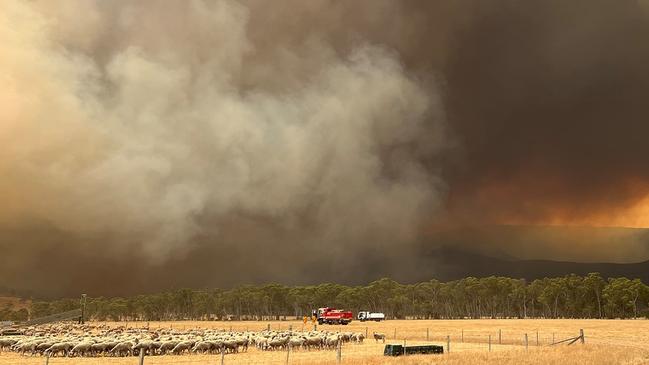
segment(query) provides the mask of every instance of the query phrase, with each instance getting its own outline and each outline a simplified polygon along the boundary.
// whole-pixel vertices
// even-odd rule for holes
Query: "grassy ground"
[[[23,308],[28,309],[31,305],[31,300],[8,296],[0,296],[0,308],[8,308],[14,310],[18,310]]]
[[[317,326],[322,329],[362,332],[382,332],[388,336],[386,343],[406,343],[411,344],[432,343],[446,346],[447,335],[451,342],[451,352],[443,355],[412,356],[395,359],[382,357],[383,344],[370,339],[364,345],[346,344],[342,350],[342,363],[351,365],[370,364],[444,364],[453,365],[476,364],[593,364],[649,364],[649,320],[456,320],[451,321],[388,321],[380,323],[361,323],[356,321],[347,326]],[[204,327],[239,330],[260,330],[268,328],[302,330],[303,323],[298,321],[273,322],[144,322],[128,323],[129,327],[138,326],[185,328]],[[287,352],[263,352],[251,348],[248,353],[225,355],[224,364],[286,364]],[[336,351],[296,351],[289,354],[289,364],[336,364]],[[145,364],[221,364],[220,356],[185,355],[185,356],[146,357]],[[134,365],[138,363],[137,358],[101,358],[71,359],[51,358],[49,365],[96,364]],[[0,365],[44,364],[44,359],[24,357],[11,353],[2,353],[0,357]],[[552,335],[557,340],[577,336],[580,328],[585,330],[586,345],[558,346],[548,346],[552,341]],[[524,333],[528,333],[528,349],[524,345]],[[490,334],[492,343],[490,353],[488,343]],[[313,325],[309,323],[304,329],[312,329]],[[501,344],[497,344],[500,330]],[[539,341],[538,347],[536,343],[537,330]]]

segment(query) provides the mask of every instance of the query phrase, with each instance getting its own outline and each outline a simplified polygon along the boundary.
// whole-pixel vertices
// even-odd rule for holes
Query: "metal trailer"
[[[384,355],[387,356],[416,355],[414,354],[443,354],[444,350],[443,346],[435,345],[404,346],[399,344],[386,344],[384,350]]]

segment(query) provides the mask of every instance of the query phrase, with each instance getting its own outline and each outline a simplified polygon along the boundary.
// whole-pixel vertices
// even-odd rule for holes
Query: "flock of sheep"
[[[210,329],[194,329],[190,330],[133,328],[68,324],[55,324],[27,328],[18,335],[0,337],[0,350],[17,352],[23,355],[64,356],[72,357],[77,356],[137,356],[142,352],[147,356],[172,354],[177,355],[194,353],[205,354],[236,353],[247,350],[251,345],[262,351],[287,350],[317,350],[334,349],[343,343],[351,342],[362,344],[365,337],[362,333],[345,332],[313,331],[307,332],[266,330],[258,332],[247,331],[238,332]],[[374,340],[385,339],[383,335],[374,333]]]

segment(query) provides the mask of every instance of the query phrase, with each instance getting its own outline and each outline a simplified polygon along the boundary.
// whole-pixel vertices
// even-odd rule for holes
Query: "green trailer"
[[[384,355],[387,356],[413,355],[420,354],[443,354],[444,351],[443,346],[435,345],[404,346],[399,344],[386,344],[384,350]]]

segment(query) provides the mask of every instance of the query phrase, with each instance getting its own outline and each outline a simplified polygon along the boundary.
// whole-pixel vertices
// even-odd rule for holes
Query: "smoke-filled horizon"
[[[644,1],[496,2],[461,1],[449,3],[290,1],[71,1],[17,1],[0,3],[0,73],[3,78],[0,114],[0,213],[1,285],[52,293],[66,293],[95,285],[97,293],[135,292],[139,289],[276,281],[295,283],[335,280],[354,283],[392,272],[407,280],[426,268],[416,257],[429,246],[456,245],[473,252],[496,251],[513,255],[591,261],[610,258],[623,263],[647,258],[646,236],[640,229],[597,237],[584,255],[566,246],[584,242],[584,234],[509,234],[476,242],[471,230],[449,238],[455,227],[512,224],[649,228],[647,116],[649,45],[643,40],[649,32],[649,6]],[[529,250],[518,243],[535,242]]]

